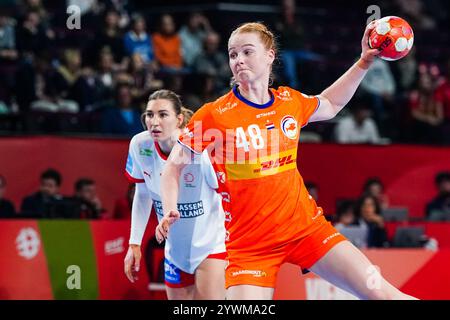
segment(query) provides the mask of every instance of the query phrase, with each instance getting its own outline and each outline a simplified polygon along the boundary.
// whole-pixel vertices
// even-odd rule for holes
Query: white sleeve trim
[[[314,97],[317,98],[318,102],[317,101],[317,105],[314,111],[310,116],[308,120],[303,126],[300,128],[303,128],[308,125],[310,121],[309,120],[310,119],[311,119],[312,116],[316,113],[320,106],[320,98],[317,96]]]
[[[198,155],[200,155],[202,154],[198,152],[193,149],[189,146],[185,144],[178,139],[177,142],[181,145],[186,148],[190,151]]]

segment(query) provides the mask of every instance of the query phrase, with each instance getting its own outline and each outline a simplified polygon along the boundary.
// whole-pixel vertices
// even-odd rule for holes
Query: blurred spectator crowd
[[[2,0],[0,6],[0,133],[104,134],[128,137],[142,130],[139,117],[151,92],[164,87],[180,94],[186,106],[195,111],[203,104],[216,98],[228,90],[231,76],[226,53],[226,40],[233,27],[248,20],[261,20],[269,24],[278,38],[280,49],[273,85],[287,84],[307,94],[318,94],[344,72],[360,53],[360,39],[367,16],[365,2],[354,2],[355,10],[347,10],[331,1],[318,4],[313,1],[275,0],[267,2],[272,11],[240,14],[231,14],[215,6],[202,14],[194,5],[186,6],[186,11],[160,12],[158,5],[130,0],[69,0],[65,1],[43,0]],[[312,124],[305,129],[304,141],[335,141],[341,143],[383,143],[396,142],[436,144],[450,144],[450,60],[448,3],[438,0],[425,3],[420,0],[379,1],[382,16],[394,14],[409,20],[415,32],[415,47],[407,57],[397,62],[376,61],[364,80],[356,96],[337,118],[325,123]],[[68,5],[77,5],[80,10],[79,29],[68,28]],[[214,19],[226,15],[227,19]]]
[[[421,228],[413,227],[403,227],[403,233],[397,234],[393,239],[389,239],[385,223],[399,223],[404,226],[413,221],[408,216],[408,209],[401,207],[392,207],[388,197],[385,192],[383,182],[377,177],[369,177],[364,184],[360,196],[356,199],[337,199],[335,215],[326,217],[333,222],[336,228],[358,247],[382,247],[437,246],[436,240],[428,237]],[[414,219],[418,222],[422,221],[435,222],[450,221],[450,170],[436,173],[435,179],[436,193],[434,198],[429,200],[424,209],[424,219]],[[311,196],[317,201],[319,197],[319,188],[312,182],[306,182],[306,186]],[[434,247],[429,249],[437,249]]]
[[[102,202],[98,196],[96,182],[88,177],[80,177],[74,184],[72,195],[62,195],[60,189],[63,179],[61,173],[55,169],[49,168],[40,174],[38,190],[31,194],[24,197],[19,208],[16,209],[13,203],[6,198],[7,180],[0,174],[0,218],[11,218],[16,219],[20,218],[41,219],[130,219],[135,187],[134,184],[130,184],[126,193],[123,197],[116,199],[112,213],[106,211],[102,205]]]
[[[130,220],[135,187],[134,183],[130,184],[125,195],[115,200],[113,209],[110,213],[102,207],[102,202],[98,195],[95,181],[87,177],[78,178],[73,187],[73,195],[61,195],[60,188],[63,180],[60,171],[50,168],[40,174],[38,188],[33,194],[23,196],[20,207],[16,209],[13,203],[6,198],[7,188],[7,180],[0,174],[0,219],[126,219]],[[325,216],[329,220],[333,222],[337,229],[358,247],[424,246],[435,240],[428,238],[426,234],[416,228],[407,229],[403,237],[389,239],[386,228],[386,223],[402,222],[406,224],[409,220],[407,208],[391,207],[389,199],[385,192],[383,182],[377,177],[369,177],[364,184],[360,196],[356,199],[337,199],[335,214]],[[416,220],[433,222],[444,221],[450,221],[450,171],[437,172],[434,180],[437,192],[434,198],[429,200],[424,209],[424,219]],[[312,182],[306,182],[305,184],[311,196],[320,203],[319,195],[320,193],[319,186]],[[152,219],[156,219],[154,213]]]
[[[214,8],[204,13],[197,11],[195,6],[186,6],[186,11],[160,12],[158,6],[130,0],[69,0],[65,1],[39,0],[3,0],[0,5],[0,133],[77,133],[118,135],[128,137],[142,130],[139,117],[151,92],[164,87],[180,94],[186,106],[195,111],[203,104],[216,98],[229,89],[230,77],[225,41],[233,27],[248,20],[261,20],[269,24],[278,37],[280,49],[273,85],[287,84],[307,94],[318,94],[348,68],[360,53],[360,39],[367,14],[361,2],[355,2],[361,10],[348,10],[330,1],[318,4],[313,1],[277,0],[269,1],[270,12],[240,15]],[[306,141],[335,141],[339,143],[382,143],[397,142],[433,144],[450,144],[450,60],[448,3],[438,0],[425,3],[420,0],[379,1],[382,16],[397,15],[409,21],[415,32],[415,47],[407,57],[397,62],[388,62],[378,59],[369,72],[351,103],[332,121],[308,126],[303,137]],[[67,9],[68,5],[77,5],[81,12],[79,29],[69,29]],[[214,18],[227,15],[226,21]]]
[[[143,130],[140,120],[140,115],[150,93],[163,87],[183,94],[186,105],[194,109],[200,107],[203,103],[220,95],[226,90],[230,75],[227,58],[224,52],[218,50],[221,38],[211,27],[208,19],[202,13],[192,12],[179,27],[170,14],[160,14],[153,30],[149,30],[146,16],[130,9],[133,5],[127,1],[67,1],[67,5],[74,4],[81,8],[80,29],[70,30],[66,25],[67,14],[57,6],[52,10],[45,6],[45,0],[23,0],[9,7],[9,14],[5,9],[0,11],[0,108],[0,115],[21,115],[20,130],[31,132],[84,132],[131,136]],[[0,128],[14,130],[15,125],[9,117],[9,128]]]
[[[273,0],[267,3],[273,10],[269,13],[231,14],[216,7],[202,14],[192,4],[183,12],[172,10],[152,12],[159,6],[130,0],[71,0],[63,1],[27,0],[13,1],[3,0],[0,5],[0,133],[36,133],[104,134],[128,137],[142,130],[139,117],[151,92],[164,87],[180,93],[186,106],[195,111],[205,103],[218,97],[228,90],[231,76],[226,53],[226,40],[233,27],[248,20],[262,20],[271,26],[278,38],[280,48],[273,85],[288,85],[308,94],[318,94],[344,72],[360,54],[360,39],[367,14],[359,1],[361,20],[353,18],[354,13],[331,1],[318,4],[313,1]],[[379,1],[382,16],[393,14],[405,18],[413,27],[415,34],[415,47],[407,57],[397,62],[388,62],[378,59],[370,70],[350,104],[332,121],[308,126],[302,139],[306,141],[335,141],[341,143],[382,143],[397,142],[435,144],[450,144],[450,36],[448,3],[438,0],[425,3],[420,0]],[[80,29],[69,29],[67,9],[68,5],[77,5],[80,10]],[[219,21],[216,16],[228,17]]]

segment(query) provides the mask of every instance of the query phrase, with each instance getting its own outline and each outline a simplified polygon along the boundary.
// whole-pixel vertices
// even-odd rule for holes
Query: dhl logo
[[[275,160],[266,161],[261,163],[261,168],[255,169],[254,172],[257,173],[263,171],[272,169],[284,166],[285,165],[293,163],[296,160],[292,159],[292,155],[288,155],[290,156],[285,156],[277,159]]]
[[[297,148],[293,148],[274,155],[260,157],[256,163],[228,163],[225,165],[229,181],[230,180],[253,179],[258,178],[262,178],[273,175],[290,170],[295,170],[297,167],[297,163],[296,159],[297,155]]]

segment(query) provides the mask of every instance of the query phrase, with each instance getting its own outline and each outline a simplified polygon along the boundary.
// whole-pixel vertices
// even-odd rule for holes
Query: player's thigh
[[[194,299],[210,299],[221,300],[225,299],[225,273],[226,261],[222,259],[208,258],[202,262],[196,270],[195,275],[195,288]]]
[[[226,299],[229,300],[270,300],[273,298],[274,288],[251,285],[237,285],[229,287],[226,291]]]
[[[166,286],[166,290],[167,296],[169,300],[192,300],[194,297],[194,292],[195,288],[193,284],[189,286],[178,288],[174,288]]]
[[[361,299],[392,299],[399,293],[397,289],[387,282],[382,276],[377,266],[373,265],[365,255],[361,251],[347,240],[340,242],[334,246],[320,259],[308,270],[310,270],[325,280],[354,295]]]

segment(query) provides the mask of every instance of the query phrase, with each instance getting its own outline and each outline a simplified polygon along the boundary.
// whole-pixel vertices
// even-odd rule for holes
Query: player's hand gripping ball
[[[369,48],[379,48],[381,51],[378,57],[388,61],[392,61],[400,59],[407,55],[413,46],[414,36],[412,28],[404,19],[394,16],[388,16],[375,21],[375,27],[369,35]]]

